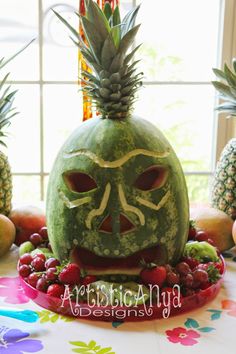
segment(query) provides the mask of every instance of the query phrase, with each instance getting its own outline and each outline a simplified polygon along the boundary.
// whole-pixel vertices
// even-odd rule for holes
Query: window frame
[[[38,176],[40,179],[40,199],[45,201],[45,179],[50,173],[45,172],[44,159],[44,85],[48,85],[53,84],[62,85],[66,84],[77,85],[77,81],[67,81],[61,80],[57,81],[53,80],[47,81],[43,80],[43,7],[43,0],[37,0],[38,4],[38,30],[39,52],[39,80],[34,81],[32,80],[26,81],[16,80],[8,81],[9,84],[35,84],[39,85],[40,101],[40,132],[40,168],[39,172],[13,172],[12,176]],[[218,67],[222,67],[223,63],[226,62],[231,66],[231,58],[235,55],[236,57],[236,2],[233,0],[220,0],[220,7],[219,29],[218,38],[218,52],[220,57],[217,59]],[[223,148],[230,139],[235,136],[236,128],[236,123],[234,119],[225,117],[228,115],[221,114],[219,115],[216,111],[215,117],[212,152],[212,159],[211,170],[207,171],[191,171],[185,172],[185,176],[192,176],[196,175],[205,176],[212,176],[218,159]],[[157,86],[162,85],[210,85],[211,83],[207,81],[145,81],[144,84],[147,85]],[[133,6],[136,6],[138,0],[130,0]],[[217,104],[217,97],[216,95],[215,103]]]

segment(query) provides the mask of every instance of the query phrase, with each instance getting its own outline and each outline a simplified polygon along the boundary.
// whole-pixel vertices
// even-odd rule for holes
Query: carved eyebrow
[[[129,159],[136,156],[141,155],[159,158],[163,158],[167,157],[170,153],[170,149],[168,148],[167,147],[166,151],[161,152],[153,151],[142,149],[136,149],[129,152],[125,155],[119,159],[112,161],[106,161],[99,157],[94,153],[86,149],[81,149],[69,152],[64,154],[65,159],[66,158],[71,158],[77,156],[86,156],[101,167],[106,168],[116,168],[121,166],[126,163]]]

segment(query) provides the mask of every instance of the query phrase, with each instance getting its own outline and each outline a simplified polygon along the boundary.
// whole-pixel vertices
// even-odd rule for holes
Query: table
[[[172,318],[151,321],[131,323],[117,322],[112,323],[77,319],[61,316],[42,308],[37,305],[25,295],[18,278],[16,268],[18,257],[18,248],[13,246],[8,254],[0,259],[0,308],[28,309],[35,311],[40,315],[38,321],[32,324],[6,317],[0,315],[0,354],[47,353],[65,354],[69,353],[106,354],[139,354],[198,353],[203,354],[207,353],[222,354],[223,350],[226,354],[236,354],[236,348],[236,251],[236,247],[225,254],[227,269],[221,290],[215,299],[201,308]]]

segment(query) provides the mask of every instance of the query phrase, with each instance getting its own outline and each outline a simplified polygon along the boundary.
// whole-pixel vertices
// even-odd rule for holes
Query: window
[[[213,78],[212,67],[220,66],[222,58],[230,63],[231,58],[236,48],[232,47],[234,31],[235,1],[229,0],[143,0],[138,19],[142,24],[137,41],[144,43],[136,56],[143,59],[139,68],[145,72],[144,88],[141,89],[134,113],[153,121],[165,133],[180,159],[185,172],[191,201],[207,201],[209,194],[209,186],[216,158],[229,138],[232,131],[231,121],[221,117],[218,125],[214,112],[215,92],[210,82]],[[8,57],[33,38],[37,38],[33,44],[5,68],[5,72],[11,72],[10,82],[18,91],[15,104],[20,114],[13,118],[9,133],[7,154],[12,167],[14,182],[14,202],[37,202],[45,199],[49,173],[58,150],[67,137],[82,120],[82,103],[77,84],[77,50],[68,37],[68,31],[56,18],[50,8],[54,8],[77,28],[78,24],[74,11],[78,11],[78,0],[57,1],[53,0],[0,0],[0,40],[1,56]],[[123,14],[140,0],[120,0]]]

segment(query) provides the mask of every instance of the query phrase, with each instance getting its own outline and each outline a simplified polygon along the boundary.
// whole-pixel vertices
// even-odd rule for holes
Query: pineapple
[[[225,212],[234,219],[236,219],[236,138],[232,138],[222,151],[215,173],[212,188],[212,194],[211,196],[212,206]],[[219,91],[221,97],[224,102],[217,107],[216,109],[221,112],[225,112],[229,113],[229,116],[236,116],[236,59],[233,59],[233,67],[232,71],[225,63],[224,70],[214,69],[213,70],[216,76],[220,78],[224,82],[214,81],[212,83],[218,92]]]
[[[5,84],[9,75],[9,72],[0,82],[0,145],[7,147],[3,140],[7,135],[4,129],[9,126],[11,122],[11,118],[17,114],[17,113],[13,107],[13,103],[16,91],[11,91],[9,86],[5,89]],[[12,178],[11,171],[7,156],[0,150],[0,214],[8,215],[11,210],[12,188]],[[7,60],[4,60],[4,58],[0,59],[0,70],[10,61],[14,58],[27,47],[32,41]]]
[[[141,85],[142,73],[136,73],[136,66],[139,61],[135,61],[130,63],[139,47],[135,47],[128,55],[127,51],[132,44],[140,26],[141,25],[134,25],[139,8],[138,6],[126,15],[121,23],[120,15],[118,5],[113,12],[109,2],[106,1],[103,12],[95,2],[88,0],[86,2],[86,16],[81,16],[77,13],[80,18],[88,45],[85,44],[80,35],[67,21],[54,11],[57,16],[71,31],[75,39],[72,39],[79,48],[83,56],[93,73],[86,71],[82,71],[84,85],[82,90],[86,92],[89,99],[103,117],[117,119],[127,117],[131,111],[135,98],[135,93]]]
[[[9,214],[11,209],[12,189],[12,178],[11,171],[7,156],[0,150],[0,213],[5,215]],[[4,85],[9,75],[8,73],[3,79],[0,85],[0,96],[1,94],[0,101],[0,145],[6,146],[2,138],[6,137],[5,128],[10,125],[10,120],[16,113],[12,107],[14,98],[16,91],[9,92],[10,86],[4,89]],[[0,70],[6,63],[1,58],[0,63]]]

